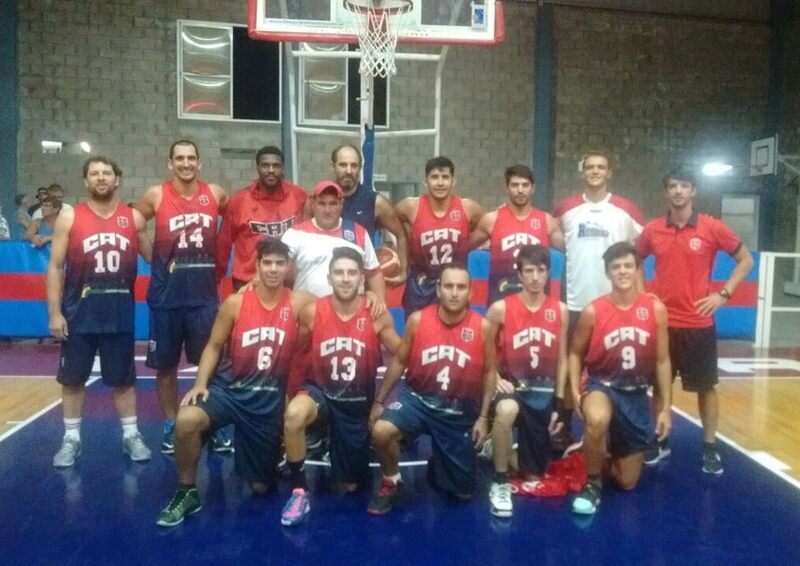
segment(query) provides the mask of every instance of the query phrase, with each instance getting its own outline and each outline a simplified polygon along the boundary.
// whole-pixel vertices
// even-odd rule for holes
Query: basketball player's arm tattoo
[[[198,394],[205,401],[208,397],[208,385],[218,364],[220,356],[225,344],[229,338],[242,304],[242,296],[234,293],[224,301],[221,307],[212,327],[209,339],[202,353],[198,367],[197,375],[194,385],[186,394],[181,402],[182,406],[196,404]]]
[[[656,327],[657,336],[656,341],[657,354],[656,367],[656,384],[658,397],[661,401],[661,411],[656,417],[656,434],[659,440],[663,440],[668,436],[671,429],[672,378],[672,370],[669,352],[667,314],[666,309],[662,303],[655,303]]]
[[[69,233],[74,220],[73,210],[61,211],[55,222],[50,259],[48,264],[46,280],[47,301],[49,318],[49,330],[56,339],[61,340],[68,336],[67,322],[61,310],[61,306],[63,267],[67,252],[69,240]]]
[[[594,308],[590,305],[585,308],[581,314],[569,348],[568,359],[568,380],[576,411],[582,415],[580,411],[580,382],[583,365],[583,361],[587,350],[594,326],[595,318]]]

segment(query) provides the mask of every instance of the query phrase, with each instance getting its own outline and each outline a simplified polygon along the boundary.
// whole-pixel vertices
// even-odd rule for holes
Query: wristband
[[[373,402],[373,403],[383,407],[384,406],[384,402],[378,401],[376,398]]]
[[[480,420],[482,420],[480,419],[488,421],[490,420],[489,417],[481,415],[477,418]]]

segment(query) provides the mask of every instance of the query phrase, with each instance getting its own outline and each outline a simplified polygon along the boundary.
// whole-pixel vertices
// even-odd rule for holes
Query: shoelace
[[[396,485],[388,482],[383,482],[379,491],[379,496],[384,497],[390,497],[394,492],[396,488]]]
[[[186,491],[180,494],[176,494],[172,501],[168,507],[169,511],[173,511],[182,504],[183,500],[188,496],[189,492],[190,491]]]
[[[301,510],[301,505],[304,495],[294,494],[292,496],[291,504],[289,509],[289,513],[293,515],[299,515]]]

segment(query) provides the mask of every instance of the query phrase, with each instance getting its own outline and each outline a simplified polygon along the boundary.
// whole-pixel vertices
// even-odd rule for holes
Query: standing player
[[[123,451],[134,461],[147,461],[152,456],[137,428],[134,356],[134,284],[137,272],[137,253],[150,262],[151,246],[145,231],[145,221],[141,214],[119,202],[116,193],[122,173],[115,161],[95,155],[86,160],[83,167],[84,183],[89,193],[89,200],[61,213],[56,221],[47,276],[47,292],[50,332],[63,343],[57,380],[62,386],[63,415],[65,431],[61,447],[52,461],[56,468],[70,467],[81,454],[80,425],[85,396],[85,384],[92,370],[95,354],[99,351],[103,383],[113,388],[112,395],[123,428]],[[61,274],[66,259],[66,273]]]
[[[653,426],[647,389],[652,384],[663,402],[656,419],[655,434],[660,441],[668,436],[671,426],[671,381],[666,308],[655,299],[637,290],[637,279],[640,260],[633,245],[625,241],[611,245],[603,255],[607,275],[612,285],[611,293],[594,300],[581,314],[569,351],[569,375],[573,397],[583,416],[585,423],[583,448],[588,476],[587,482],[573,501],[573,512],[580,514],[593,514],[600,503],[603,471],[607,473],[620,489],[628,491],[636,487],[641,473],[645,452],[654,441]],[[585,378],[579,389],[579,384],[585,368]]]
[[[344,197],[343,218],[362,225],[374,240],[377,230],[386,230],[393,236],[400,264],[400,274],[389,281],[392,285],[401,285],[407,278],[408,241],[406,232],[398,218],[390,201],[371,187],[367,187],[359,182],[362,166],[362,154],[358,148],[349,144],[343,144],[333,150],[331,156],[331,165],[336,181],[343,190]]]
[[[477,225],[484,212],[478,203],[470,199],[461,198],[454,193],[456,182],[454,164],[448,157],[435,157],[426,162],[424,183],[429,193],[418,197],[409,197],[399,202],[395,208],[398,218],[407,226],[409,233],[409,274],[403,297],[403,307],[407,318],[415,311],[436,302],[438,277],[443,265],[453,262],[466,263],[470,246],[469,234]]]
[[[177,368],[184,343],[188,362],[196,365],[208,339],[218,306],[215,270],[216,237],[218,213],[224,210],[228,200],[227,194],[219,185],[207,184],[197,178],[201,165],[198,148],[191,140],[178,140],[170,147],[168,167],[172,174],[172,179],[148,188],[136,206],[147,220],[156,217],[151,278],[147,298],[150,309],[150,337],[146,365],[156,370],[158,399],[166,417],[161,450],[165,455],[174,453],[173,435],[174,421],[178,407]],[[231,441],[220,437],[213,445],[216,451],[231,451]]]
[[[380,345],[394,353],[401,342],[389,313],[385,312],[373,320],[367,301],[359,292],[364,280],[363,258],[355,249],[343,247],[334,249],[328,272],[333,294],[305,307],[299,317],[299,342],[309,338],[311,345],[311,373],[287,408],[284,427],[287,462],[291,476],[292,494],[283,511],[281,523],[288,526],[302,522],[310,510],[304,468],[306,453],[305,430],[319,419],[326,421],[330,432],[332,477],[351,493],[368,480],[370,450],[368,420],[374,396],[374,388],[377,371],[382,362]]]
[[[523,245],[539,244],[564,250],[564,239],[559,224],[551,215],[534,207],[531,200],[535,190],[533,171],[525,165],[512,165],[505,170],[507,202],[496,210],[485,214],[470,237],[473,248],[482,245],[486,240],[490,240],[489,305],[502,298],[520,291],[522,286],[515,263],[515,256]]]
[[[259,284],[247,291],[229,296],[222,305],[214,323],[209,341],[202,354],[195,384],[182,400],[175,427],[175,456],[179,486],[170,503],[162,511],[157,521],[160,526],[173,527],[202,508],[195,483],[197,467],[203,443],[211,431],[232,424],[235,428],[235,457],[237,470],[248,482],[255,493],[264,494],[274,487],[274,474],[280,452],[280,433],[288,375],[288,367],[295,347],[297,312],[314,297],[303,293],[294,293],[283,285],[289,270],[289,251],[286,245],[274,238],[266,238],[257,244],[257,267]]]
[[[513,511],[508,470],[512,455],[513,428],[516,423],[518,430],[518,455],[519,469],[529,481],[536,480],[543,475],[549,462],[551,451],[550,435],[559,431],[567,378],[567,330],[568,318],[565,304],[545,294],[550,268],[550,251],[542,245],[522,245],[516,258],[516,268],[523,290],[492,304],[485,316],[500,333],[497,342],[498,374],[492,433],[492,443],[495,477],[490,490],[491,513],[501,517],[510,517]]]
[[[713,315],[720,306],[724,305],[752,268],[753,261],[749,251],[736,234],[720,221],[710,216],[698,213],[692,208],[697,186],[694,175],[690,171],[679,170],[668,173],[662,180],[670,209],[666,216],[648,223],[636,245],[643,258],[651,254],[655,256],[655,276],[652,289],[665,305],[669,316],[670,353],[673,371],[680,376],[684,391],[697,392],[699,410],[704,432],[702,467],[704,472],[715,475],[723,474],[722,462],[715,445],[719,408],[715,386],[718,382],[717,369],[717,341]],[[734,258],[736,265],[727,282],[717,291],[712,290],[709,283],[713,264],[718,251],[724,251]],[[669,448],[663,442],[648,455],[648,463],[655,463],[670,454]],[[655,395],[655,411],[661,411],[664,401]]]
[[[438,305],[432,305],[412,314],[408,319],[402,343],[387,369],[381,388],[375,398],[370,417],[373,446],[380,462],[383,476],[380,488],[369,504],[368,512],[377,515],[388,513],[394,504],[401,479],[398,465],[401,439],[412,440],[422,433],[430,434],[432,441],[433,455],[428,464],[428,475],[431,485],[461,500],[470,499],[475,488],[476,458],[475,449],[485,441],[488,428],[490,402],[495,390],[495,350],[490,323],[469,308],[471,285],[469,273],[464,265],[451,263],[442,266],[437,285]],[[408,374],[395,402],[384,409],[384,405],[393,387],[407,368]]]
[[[307,200],[307,193],[300,187],[284,180],[284,157],[282,151],[274,146],[264,146],[256,153],[258,179],[232,196],[224,214],[217,239],[216,259],[217,267],[217,281],[221,280],[226,274],[232,246],[234,255],[232,270],[233,286],[237,290],[255,277],[255,247],[266,236],[281,237],[285,231],[303,218],[303,210]]]

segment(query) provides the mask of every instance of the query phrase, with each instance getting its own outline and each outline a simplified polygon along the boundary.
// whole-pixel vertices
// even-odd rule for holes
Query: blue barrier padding
[[[719,339],[733,339],[753,341],[755,338],[756,314],[756,308],[750,307],[725,307],[719,309],[715,314],[715,321],[717,329],[717,334]]]
[[[32,274],[45,273],[49,259],[49,246],[41,249],[34,248],[29,242],[9,241],[0,242],[0,273]]]
[[[730,276],[736,265],[736,261],[730,256],[723,252],[718,252],[713,270],[711,276],[712,281],[726,281]],[[760,257],[760,253],[751,251],[753,259],[753,266],[745,280],[752,282],[757,282],[758,278]]]
[[[470,253],[468,257],[468,269],[473,279],[478,280],[489,280],[490,253],[486,250],[475,250]],[[554,279],[561,279],[561,275],[564,267],[564,256],[559,250],[551,249],[551,274]]]
[[[4,301],[0,300],[0,336],[25,337],[38,337],[49,336],[47,305],[45,301],[22,301],[12,300]]]

